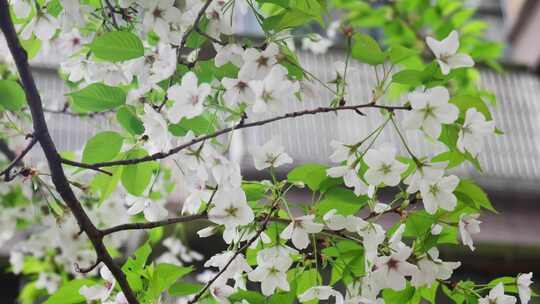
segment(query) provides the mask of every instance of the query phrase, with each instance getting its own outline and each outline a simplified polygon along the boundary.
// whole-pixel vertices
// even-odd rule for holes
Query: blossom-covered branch
[[[84,168],[94,169],[122,165],[130,165],[163,159],[175,154],[187,148],[196,144],[236,130],[260,126],[281,120],[299,117],[306,115],[313,115],[321,113],[329,113],[349,110],[356,111],[365,108],[378,108],[390,111],[401,110],[410,110],[411,106],[388,106],[371,103],[366,104],[331,107],[320,107],[309,110],[305,110],[287,113],[286,114],[263,120],[247,123],[242,122],[232,127],[225,128],[210,134],[198,137],[186,143],[173,148],[167,152],[158,152],[154,154],[135,159],[129,159],[106,162],[90,164],[86,164],[67,160],[62,160],[67,164]]]

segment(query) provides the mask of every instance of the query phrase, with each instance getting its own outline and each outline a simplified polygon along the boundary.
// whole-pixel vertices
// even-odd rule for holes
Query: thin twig
[[[61,158],[61,162],[64,164],[76,167],[78,167],[93,170],[107,175],[112,176],[112,173],[108,171],[101,169],[90,164],[82,163],[73,161],[63,158]]]
[[[200,21],[204,15],[209,6],[212,2],[214,0],[207,0],[205,4],[203,5],[199,11],[197,16],[193,24],[184,34],[181,40],[178,51],[178,56],[180,56],[181,52],[184,48],[187,42],[188,36],[192,33],[194,29],[198,28],[198,25]]]
[[[237,249],[233,255],[229,260],[217,274],[210,280],[207,283],[195,296],[195,297],[187,303],[191,304],[196,303],[212,285],[228,268],[231,265],[238,255],[251,246],[260,236],[267,228],[269,222],[272,217],[272,214],[278,209],[277,198],[273,203],[272,207],[266,217],[257,231],[255,235],[242,246]]]
[[[123,224],[109,228],[101,230],[102,235],[105,236],[114,233],[122,231],[131,230],[145,230],[179,223],[188,222],[201,219],[206,219],[208,215],[204,214],[199,214],[195,215],[191,215],[173,218],[168,219],[159,221],[139,223],[133,223]]]
[[[9,178],[10,171],[16,166],[18,166],[21,161],[24,157],[33,147],[37,142],[38,141],[36,137],[32,135],[31,140],[21,153],[1,172],[0,171],[0,176],[5,175],[6,182]]]
[[[74,267],[76,272],[81,273],[83,274],[88,273],[95,269],[101,262],[102,261],[98,258],[95,263],[94,263],[87,267],[80,267],[78,263],[74,263]]]
[[[350,105],[335,107],[320,107],[309,110],[305,110],[287,113],[286,114],[263,120],[247,123],[238,124],[234,126],[222,129],[213,133],[196,138],[184,144],[178,146],[166,152],[160,152],[146,156],[146,157],[105,162],[90,164],[83,164],[76,162],[71,162],[72,166],[99,168],[121,165],[130,165],[163,159],[179,152],[193,145],[239,129],[249,128],[263,125],[281,120],[293,118],[308,115],[314,115],[320,113],[326,113],[350,110],[351,111],[355,111],[362,108],[379,108],[391,111],[398,110],[411,110],[410,106],[389,106],[379,105],[372,103],[366,103],[368,104],[354,105]]]

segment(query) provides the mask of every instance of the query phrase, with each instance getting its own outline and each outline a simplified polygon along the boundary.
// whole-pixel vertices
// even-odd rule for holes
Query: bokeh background
[[[460,176],[472,178],[485,188],[495,207],[502,214],[485,214],[482,218],[481,233],[476,236],[477,250],[473,253],[463,246],[442,248],[443,260],[461,260],[463,264],[456,274],[456,278],[470,278],[480,281],[487,281],[495,277],[533,271],[537,281],[540,276],[540,52],[540,0],[475,0],[468,3],[477,8],[476,15],[490,25],[486,30],[489,39],[502,43],[505,47],[502,63],[504,71],[499,73],[486,68],[481,68],[481,86],[495,93],[498,103],[493,112],[498,128],[505,132],[504,136],[495,136],[486,141],[485,152],[482,156],[483,174],[467,166],[460,166],[454,173]],[[379,124],[374,114],[361,118],[353,113],[348,116],[322,115],[285,121],[246,131],[237,136],[234,149],[236,157],[242,160],[244,175],[248,178],[265,178],[256,173],[247,152],[252,144],[261,143],[276,135],[280,135],[287,152],[295,161],[295,165],[311,162],[327,163],[332,148],[328,145],[331,139],[347,140],[362,137]],[[96,117],[93,121],[60,114],[49,114],[48,119],[54,139],[61,150],[77,150],[83,147],[87,139],[100,130],[112,128],[106,118]],[[57,74],[58,64],[52,51],[44,56],[39,56],[32,61],[33,71],[45,102],[57,103],[66,99],[64,95],[67,91]],[[305,68],[324,80],[331,80],[333,62],[344,59],[345,53],[339,46],[322,55],[317,55],[298,49],[299,57]],[[370,67],[355,63],[350,71],[351,99],[367,102],[376,79]],[[0,249],[0,303],[15,303],[21,281],[7,271],[7,259],[10,248],[9,242]],[[196,250],[208,256],[222,249],[222,241],[218,238],[200,240],[193,237],[189,244]],[[317,91],[318,98],[301,103],[291,103],[285,112],[316,107],[331,99],[326,91]],[[249,36],[258,36],[254,22],[248,15],[236,20],[240,31]],[[436,152],[437,147],[422,145],[411,136],[413,149],[422,155]],[[309,201],[309,194],[301,192],[291,194],[290,200],[300,203]],[[394,133],[389,132],[382,135],[380,140],[400,144]],[[181,188],[170,201],[181,201],[184,196]],[[182,231],[188,235],[198,228],[196,223]],[[39,159],[40,151],[35,148],[31,156]],[[389,217],[385,218],[387,226],[396,219]],[[278,174],[286,174],[288,168],[283,168]],[[374,37],[380,33],[373,32]]]

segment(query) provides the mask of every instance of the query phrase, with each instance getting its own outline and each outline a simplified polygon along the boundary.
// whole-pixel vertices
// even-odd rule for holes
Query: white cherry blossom
[[[413,110],[408,112],[404,122],[404,125],[409,129],[421,129],[431,138],[436,139],[440,136],[441,130],[441,124],[448,124],[452,123],[458,118],[459,110],[456,105],[449,103],[450,96],[448,90],[440,85],[423,91],[415,91],[408,94],[408,99],[410,102]]]
[[[448,211],[454,210],[457,204],[457,199],[453,192],[459,183],[459,178],[453,175],[447,176],[431,182],[427,181],[420,184],[420,191],[425,209],[429,214],[435,214],[438,208]]]
[[[143,1],[142,3],[145,10],[145,13],[143,17],[143,26],[146,31],[153,31],[160,37],[164,38],[168,37],[170,30],[170,24],[176,22],[182,18],[182,14],[178,8],[174,6],[174,0],[155,0],[153,1]]]
[[[328,300],[332,295],[335,299],[335,304],[340,304],[344,303],[343,295],[329,286],[315,286],[310,288],[298,296],[299,302],[305,302],[316,299],[321,300]]]
[[[366,172],[364,176],[367,183],[374,186],[378,186],[382,183],[388,186],[394,186],[398,185],[401,179],[401,173],[407,169],[407,166],[396,159],[396,152],[395,148],[389,145],[384,145],[377,149],[373,148],[367,151],[364,157],[365,162],[369,168]]]
[[[304,37],[302,40],[302,49],[304,50],[308,50],[315,54],[323,54],[327,52],[328,50],[333,44],[332,40],[325,38],[318,34],[314,34],[309,37]]]
[[[294,98],[294,94],[300,89],[298,83],[294,83],[287,79],[287,71],[282,65],[276,65],[271,69],[266,77],[262,80],[253,80],[249,82],[249,84],[255,95],[255,102],[253,106],[253,112],[258,114],[271,112],[276,113],[281,109],[286,101]]]
[[[462,53],[457,53],[459,46],[459,35],[457,31],[453,30],[447,37],[440,41],[437,40],[431,37],[426,37],[426,42],[428,46],[431,50],[435,56],[443,74],[446,75],[453,69],[464,67],[472,67],[474,63],[473,59],[469,55]]]
[[[284,148],[279,142],[278,138],[273,138],[262,146],[254,146],[250,149],[250,153],[253,155],[254,165],[257,170],[262,170],[271,167],[275,168],[283,165],[292,163],[292,158],[288,154],[284,152]]]
[[[39,275],[38,279],[35,283],[35,286],[40,289],[46,289],[49,294],[53,294],[58,288],[62,280],[60,276],[55,273],[51,273],[41,272]]]
[[[103,284],[99,283],[95,285],[89,286],[84,285],[80,288],[79,293],[84,296],[87,302],[92,302],[97,300],[104,301],[108,299],[110,295],[114,288],[116,281],[110,271],[106,266],[102,266],[99,271],[101,278],[105,281]]]
[[[161,220],[167,217],[168,211],[162,206],[160,202],[155,201],[151,201],[147,199],[137,199],[130,202],[128,201],[131,205],[127,212],[130,215],[134,215],[138,214],[142,212],[144,216],[147,221],[156,221]]]
[[[287,240],[290,239],[295,247],[299,249],[304,249],[308,246],[309,242],[309,233],[317,233],[322,231],[324,225],[319,223],[314,222],[315,215],[308,215],[292,219],[291,223],[280,233],[280,238]]]
[[[215,62],[216,67],[220,67],[230,62],[234,65],[238,67],[242,67],[244,60],[243,61],[244,49],[240,45],[232,43],[222,46],[216,43],[214,47],[217,53],[214,59],[214,64]]]
[[[206,261],[204,265],[206,267],[213,267],[218,268],[221,272],[221,270],[225,269],[221,276],[224,279],[229,279],[234,278],[235,275],[239,273],[249,272],[253,270],[248,264],[243,254],[240,253],[233,258],[235,251],[225,251],[215,255]],[[224,267],[229,264],[226,268]],[[233,259],[231,263],[231,259]]]
[[[432,247],[425,256],[418,260],[417,265],[418,269],[413,275],[411,280],[411,284],[416,287],[426,286],[430,287],[437,280],[448,280],[451,276],[454,270],[458,268],[462,264],[459,262],[445,262],[439,259],[439,252],[436,247]]]
[[[517,300],[515,297],[507,295],[504,294],[504,286],[502,282],[499,282],[494,288],[490,290],[489,294],[485,297],[478,300],[478,304],[513,304],[517,302]]]
[[[31,19],[29,23],[25,26],[20,35],[24,39],[30,39],[33,33],[40,41],[46,42],[50,40],[54,35],[59,27],[59,23],[56,18],[40,10],[35,17]]]
[[[409,193],[415,193],[420,190],[420,185],[424,183],[430,183],[439,180],[444,174],[446,168],[449,162],[431,162],[425,161],[420,164],[412,174],[405,178],[404,183],[408,185],[406,191]]]
[[[482,151],[483,139],[486,135],[493,134],[495,129],[495,125],[493,120],[487,121],[484,115],[475,108],[469,108],[466,112],[464,123],[459,132],[457,144],[458,149],[462,152],[466,151],[470,153],[474,156],[478,155]]]
[[[253,104],[255,100],[255,94],[250,85],[250,81],[254,78],[250,75],[246,75],[244,70],[238,73],[238,78],[234,79],[226,77],[222,78],[222,83],[226,90],[223,96],[225,103],[229,106],[234,107],[241,103]]]
[[[531,290],[530,285],[533,283],[532,278],[533,275],[532,272],[528,272],[530,273],[523,273],[518,275],[517,278],[517,284],[518,292],[520,300],[520,303],[525,304],[529,303],[529,302],[531,298]]]
[[[289,291],[290,287],[287,278],[286,272],[289,268],[291,266],[292,260],[286,258],[280,255],[276,257],[275,252],[279,252],[283,249],[277,249],[277,251],[272,252],[266,251],[261,254],[262,250],[257,257],[258,267],[247,274],[250,281],[261,282],[261,290],[264,295],[267,296],[274,294],[275,290],[278,288],[284,291]]]
[[[247,203],[245,193],[240,189],[227,190],[221,189],[216,192],[214,199],[214,206],[208,213],[209,220],[215,223],[223,225],[227,227],[235,227],[239,225],[246,225],[250,223],[254,220],[254,213]]]
[[[171,135],[168,130],[168,126],[165,120],[162,115],[152,108],[149,104],[145,104],[144,107],[145,112],[142,118],[143,125],[145,129],[145,133],[149,138],[148,142],[150,146],[149,152],[168,151],[171,147]]]
[[[261,51],[253,48],[249,48],[244,52],[243,57],[244,64],[241,69],[245,73],[249,75],[254,75],[255,79],[261,80],[265,78],[272,68],[277,62],[277,58],[276,58],[279,54],[279,49],[278,45],[274,43],[270,43],[265,50]]]
[[[475,249],[471,235],[480,233],[480,226],[481,221],[478,220],[480,214],[461,214],[458,224],[462,243],[468,246],[473,252]]]
[[[412,276],[417,271],[417,267],[407,261],[412,252],[411,248],[404,246],[399,246],[393,250],[392,254],[388,256],[377,257],[375,260],[376,270],[372,273],[382,283],[389,288],[396,290],[403,290],[406,285],[406,276]]]
[[[176,103],[168,110],[168,118],[174,123],[179,122],[181,118],[185,117],[188,118],[192,118],[203,113],[203,103],[211,91],[211,87],[206,82],[199,85],[197,77],[194,73],[190,71],[183,76],[181,85],[176,84],[169,88],[167,92],[168,97]]]
[[[15,14],[18,18],[27,18],[32,10],[32,5],[29,3],[33,1],[25,0],[10,0],[12,7]]]

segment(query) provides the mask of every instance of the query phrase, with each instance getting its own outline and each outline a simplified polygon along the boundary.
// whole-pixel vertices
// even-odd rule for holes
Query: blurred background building
[[[506,44],[504,60],[505,71],[501,73],[481,69],[481,85],[495,93],[499,105],[492,110],[498,127],[505,132],[504,137],[494,136],[486,141],[485,151],[481,161],[485,172],[481,175],[468,166],[461,166],[456,170],[456,174],[473,178],[486,189],[496,209],[500,210],[503,215],[487,214],[482,218],[482,230],[476,239],[478,246],[474,254],[463,248],[444,250],[445,260],[461,259],[464,263],[458,276],[486,280],[492,277],[504,275],[514,275],[520,272],[532,271],[540,277],[540,132],[540,4],[540,0],[470,0],[471,5],[478,6],[477,15],[490,24],[487,33],[489,38]],[[247,151],[252,144],[264,142],[274,136],[279,136],[296,165],[311,162],[329,163],[328,157],[331,153],[330,139],[346,140],[361,137],[378,125],[376,115],[359,116],[353,113],[342,113],[337,116],[333,113],[280,122],[258,128],[245,130],[238,144],[238,155],[242,160],[244,174],[250,177],[258,177]],[[89,138],[100,129],[107,129],[109,125],[106,118],[89,121],[68,115],[51,113],[47,115],[53,138],[61,150],[80,150]],[[51,56],[37,57],[32,63],[36,81],[46,103],[58,104],[64,101],[67,90],[57,75],[58,62]],[[332,50],[323,56],[299,51],[300,60],[307,69],[323,80],[330,80],[333,62],[344,59],[344,53],[339,50]],[[367,101],[375,81],[372,68],[355,63],[351,72],[351,98],[359,102]],[[319,98],[301,103],[291,103],[286,112],[326,105],[330,99],[328,92],[321,90],[318,94]],[[438,148],[420,144],[420,140],[413,138],[413,149],[421,155],[432,154]],[[399,140],[390,128],[378,141],[399,144]],[[257,35],[249,19],[238,20],[248,35]],[[11,303],[16,287],[11,294],[0,295],[0,303]],[[12,277],[0,275],[2,281],[6,284],[14,283]],[[296,193],[297,201],[304,201],[305,193]],[[193,243],[202,253],[206,245]],[[2,248],[0,252],[5,257],[10,248]],[[284,168],[280,173],[285,174],[288,168]]]

